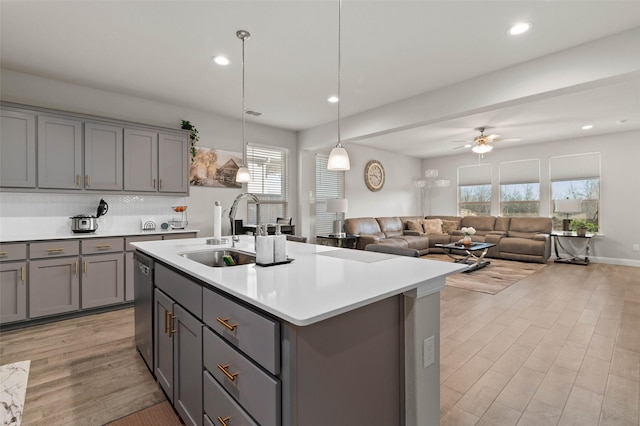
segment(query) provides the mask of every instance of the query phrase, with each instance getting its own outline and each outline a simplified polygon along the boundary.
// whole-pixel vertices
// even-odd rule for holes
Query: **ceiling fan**
[[[490,152],[493,148],[492,143],[499,142],[516,142],[521,140],[521,138],[502,138],[496,134],[484,135],[484,132],[490,127],[480,127],[473,129],[480,132],[480,135],[475,137],[472,141],[463,141],[464,145],[460,145],[452,149],[466,148],[471,147],[473,152],[481,155]],[[459,140],[457,143],[461,143]]]

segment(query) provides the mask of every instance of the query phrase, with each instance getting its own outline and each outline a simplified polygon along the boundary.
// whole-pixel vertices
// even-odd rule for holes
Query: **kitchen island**
[[[295,260],[288,264],[266,267],[251,264],[231,267],[210,267],[186,258],[181,254],[222,248],[206,244],[206,238],[136,243],[135,248],[155,260],[155,375],[186,424],[226,424],[228,416],[237,420],[228,424],[295,425],[439,425],[439,292],[444,286],[446,276],[467,269],[465,265],[307,244],[287,242],[288,256]],[[168,374],[162,348],[168,338],[179,335],[183,336],[173,342],[172,372]],[[243,236],[235,248],[254,252],[253,237]],[[180,339],[192,346],[201,342],[202,351],[180,348]],[[195,365],[192,372],[179,379],[181,361],[186,370]]]

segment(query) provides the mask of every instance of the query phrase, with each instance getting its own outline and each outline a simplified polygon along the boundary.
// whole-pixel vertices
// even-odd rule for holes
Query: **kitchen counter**
[[[444,277],[467,269],[466,265],[361,251],[354,251],[310,244],[287,242],[288,256],[296,260],[288,264],[264,267],[253,264],[230,267],[208,267],[179,255],[183,253],[226,247],[207,245],[205,237],[185,240],[158,241],[133,243],[136,248],[162,262],[286,321],[299,326],[309,325],[398,294],[414,291],[424,295],[440,291],[444,285]],[[235,244],[237,249],[254,252],[253,236],[241,236],[241,241]]]
[[[69,230],[56,232],[57,231],[47,232],[30,232],[30,230],[22,230],[18,231],[2,229],[0,235],[0,243],[31,241],[48,240],[75,239],[110,237],[145,235],[162,235],[188,233],[196,233],[200,231],[196,229],[191,229],[145,230],[129,228],[102,230],[99,227],[96,232],[88,233],[74,233]]]

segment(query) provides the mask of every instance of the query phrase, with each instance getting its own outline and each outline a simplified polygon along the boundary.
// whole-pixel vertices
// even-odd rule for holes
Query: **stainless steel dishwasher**
[[[152,259],[138,252],[134,252],[134,294],[135,338],[137,348],[151,372],[154,373],[153,354],[153,311],[154,263]]]

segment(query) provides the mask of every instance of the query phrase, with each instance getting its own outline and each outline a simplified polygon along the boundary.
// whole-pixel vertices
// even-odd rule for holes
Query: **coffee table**
[[[468,246],[459,243],[439,244],[435,244],[436,247],[442,248],[447,255],[454,260],[455,263],[464,263],[470,265],[469,269],[462,271],[466,274],[485,267],[490,264],[490,261],[484,259],[489,248],[496,246],[492,243],[486,243],[476,242]],[[454,250],[463,250],[466,254],[453,253]],[[475,254],[481,252],[479,256]]]

